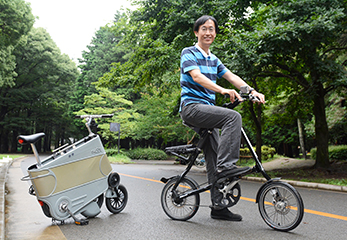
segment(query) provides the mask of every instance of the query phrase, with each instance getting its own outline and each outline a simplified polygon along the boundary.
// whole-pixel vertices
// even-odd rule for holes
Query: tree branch
[[[346,50],[347,48],[347,47],[343,47],[345,48],[333,48],[327,49],[324,53],[323,51],[323,55],[324,55],[329,52],[335,50]]]
[[[306,88],[308,88],[310,87],[308,82],[307,81],[302,75],[299,71],[292,69],[291,69],[286,65],[281,64],[279,63],[275,63],[275,65],[279,67],[279,68],[289,72],[294,80],[296,81],[301,85]]]

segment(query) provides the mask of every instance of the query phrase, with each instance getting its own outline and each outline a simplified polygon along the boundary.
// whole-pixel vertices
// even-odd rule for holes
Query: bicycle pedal
[[[75,224],[78,225],[88,225],[89,223],[90,222],[86,219],[82,219],[79,221],[75,221]]]

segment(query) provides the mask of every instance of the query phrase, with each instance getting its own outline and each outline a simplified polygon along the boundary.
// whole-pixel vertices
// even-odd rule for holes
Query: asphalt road
[[[80,227],[70,224],[59,227],[67,239],[171,239],[293,239],[346,239],[347,215],[346,201],[347,195],[343,193],[302,189],[298,189],[304,201],[306,212],[301,225],[289,233],[275,231],[268,227],[260,216],[257,205],[253,201],[261,183],[241,181],[242,200],[230,210],[237,212],[243,216],[243,222],[229,222],[210,219],[210,209],[206,206],[210,205],[209,193],[200,194],[202,206],[193,218],[186,222],[174,221],[168,218],[161,208],[160,199],[161,191],[164,185],[158,181],[162,176],[168,177],[180,173],[185,166],[149,165],[113,165],[115,171],[121,173],[121,181],[126,187],[129,193],[129,203],[123,212],[116,215],[110,214],[104,206],[100,215],[96,219],[91,219],[88,226]],[[205,174],[195,171],[190,175],[201,184],[206,181]],[[338,218],[344,216],[345,221]]]
[[[164,212],[161,207],[160,200],[161,191],[164,185],[159,181],[162,176],[168,177],[179,174],[186,167],[181,165],[149,164],[136,164],[120,165],[112,164],[113,169],[121,175],[121,183],[127,188],[129,195],[128,203],[124,211],[118,214],[110,214],[103,203],[101,213],[95,218],[89,220],[89,225],[83,226],[76,226],[71,219],[65,221],[65,225],[59,225],[52,235],[48,230],[53,228],[49,220],[40,224],[41,231],[47,235],[48,239],[178,239],[310,239],[346,239],[347,219],[347,210],[346,205],[347,193],[297,188],[302,197],[305,205],[305,214],[301,224],[295,229],[288,233],[280,232],[273,230],[265,224],[258,211],[258,205],[254,203],[255,196],[262,183],[246,181],[240,181],[242,197],[237,205],[230,209],[243,216],[243,222],[231,222],[215,220],[210,218],[209,199],[209,193],[200,193],[201,205],[196,215],[188,221],[183,222],[171,220]],[[206,177],[204,173],[193,169],[190,175],[200,184],[206,182]],[[36,211],[42,210],[38,206],[34,206]],[[40,220],[30,219],[35,222]],[[36,239],[47,239],[42,237]]]

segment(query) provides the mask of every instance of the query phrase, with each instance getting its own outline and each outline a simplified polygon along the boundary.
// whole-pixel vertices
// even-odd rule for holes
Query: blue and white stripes
[[[221,78],[228,70],[217,57],[213,54],[208,55],[201,52],[196,46],[192,46],[182,50],[181,59],[181,78],[180,82],[182,90],[181,93],[181,107],[183,103],[185,105],[192,103],[201,103],[211,105],[215,105],[215,92],[205,88],[201,85],[195,82],[188,72],[194,69],[200,69],[200,72],[208,78],[213,82],[216,83],[217,78]]]

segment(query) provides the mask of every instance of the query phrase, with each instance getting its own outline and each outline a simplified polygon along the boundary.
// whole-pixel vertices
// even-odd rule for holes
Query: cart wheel
[[[116,214],[121,212],[125,207],[127,203],[128,198],[128,194],[126,188],[121,184],[115,189],[117,196],[118,197],[110,198],[106,198],[105,202],[106,204],[107,209],[112,213]]]
[[[260,194],[258,205],[260,213],[263,219],[267,225],[276,230],[283,231],[288,231],[292,230],[298,226],[302,220],[304,213],[304,207],[303,202],[300,195],[294,187],[287,183],[283,182],[272,182],[263,188]]]

